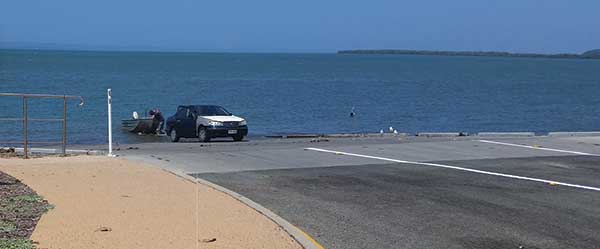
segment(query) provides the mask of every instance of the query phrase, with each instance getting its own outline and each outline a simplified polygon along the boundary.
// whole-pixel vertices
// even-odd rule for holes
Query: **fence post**
[[[62,144],[62,152],[63,156],[66,156],[66,152],[67,134],[67,99],[65,95],[63,98],[63,125]]]
[[[111,88],[107,89],[107,98],[108,118],[108,143],[109,151],[108,156],[113,156],[112,151],[112,121],[111,106],[112,102],[111,89],[109,89]]]
[[[27,117],[27,97],[25,96],[23,96],[23,125],[24,143],[24,158],[27,159],[28,157],[28,146],[27,127],[27,122],[28,124]]]

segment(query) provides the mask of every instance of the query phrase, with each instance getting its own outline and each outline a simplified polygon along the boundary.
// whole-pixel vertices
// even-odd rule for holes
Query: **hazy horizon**
[[[544,52],[518,51],[494,50],[450,50],[428,49],[392,48],[383,48],[361,49],[361,48],[342,50],[293,49],[263,50],[253,49],[255,50],[233,49],[197,49],[150,47],[140,46],[130,47],[108,46],[92,46],[77,44],[64,44],[42,43],[20,42],[0,42],[0,50],[28,50],[51,51],[70,51],[93,52],[147,52],[151,53],[155,52],[160,53],[162,52],[167,53],[251,53],[297,53],[334,54],[340,51],[357,50],[396,50],[419,51],[462,52],[503,52],[514,53],[551,55],[558,54],[580,54],[592,50],[597,50],[597,48],[591,48],[586,50],[569,52]]]
[[[168,3],[141,1],[122,2],[113,0],[90,3],[69,0],[53,1],[30,0],[4,3],[0,13],[0,47],[34,48],[35,44],[53,49],[138,51],[217,52],[332,52],[351,49],[396,49],[462,51],[501,51],[523,53],[579,53],[600,47],[600,33],[594,31],[600,19],[595,10],[600,9],[600,2],[585,0],[576,2],[553,0],[542,1],[538,0],[483,2],[474,0],[402,2],[381,0],[364,3],[335,0],[327,2],[312,1],[296,2],[284,2],[269,0],[254,2],[203,2],[184,0],[176,0]]]

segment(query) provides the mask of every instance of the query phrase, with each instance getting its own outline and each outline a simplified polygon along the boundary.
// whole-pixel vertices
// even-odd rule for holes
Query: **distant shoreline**
[[[549,54],[527,53],[516,53],[492,51],[444,51],[422,50],[395,50],[390,49],[386,50],[341,50],[336,53],[341,54],[373,54],[420,55],[449,56],[474,56],[497,57],[508,57],[531,58],[550,58],[573,59],[600,59],[600,50],[591,50],[581,54],[566,53],[558,54]]]

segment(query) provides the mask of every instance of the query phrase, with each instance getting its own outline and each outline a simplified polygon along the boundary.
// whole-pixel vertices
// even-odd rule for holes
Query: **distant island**
[[[591,50],[580,54],[569,54],[571,53],[554,54],[520,53],[501,52],[491,51],[440,51],[418,50],[393,50],[389,49],[387,50],[343,50],[336,52],[339,54],[391,54],[414,55],[426,55],[449,56],[477,56],[500,57],[511,57],[534,58],[556,58],[579,59],[600,59],[600,49]]]

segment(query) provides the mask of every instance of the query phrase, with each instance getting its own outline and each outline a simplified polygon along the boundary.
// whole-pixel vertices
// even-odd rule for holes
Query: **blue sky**
[[[0,42],[72,44],[96,48],[173,50],[246,51],[333,51],[341,49],[381,49],[385,48],[447,50],[490,50],[518,52],[541,52],[545,53],[578,52],[600,47],[600,0],[465,0],[441,1],[423,0],[419,1],[383,0],[360,1],[340,0],[307,0],[297,1],[275,0],[195,0],[143,1],[109,0],[97,1],[73,0],[9,0],[3,2],[0,8]]]

